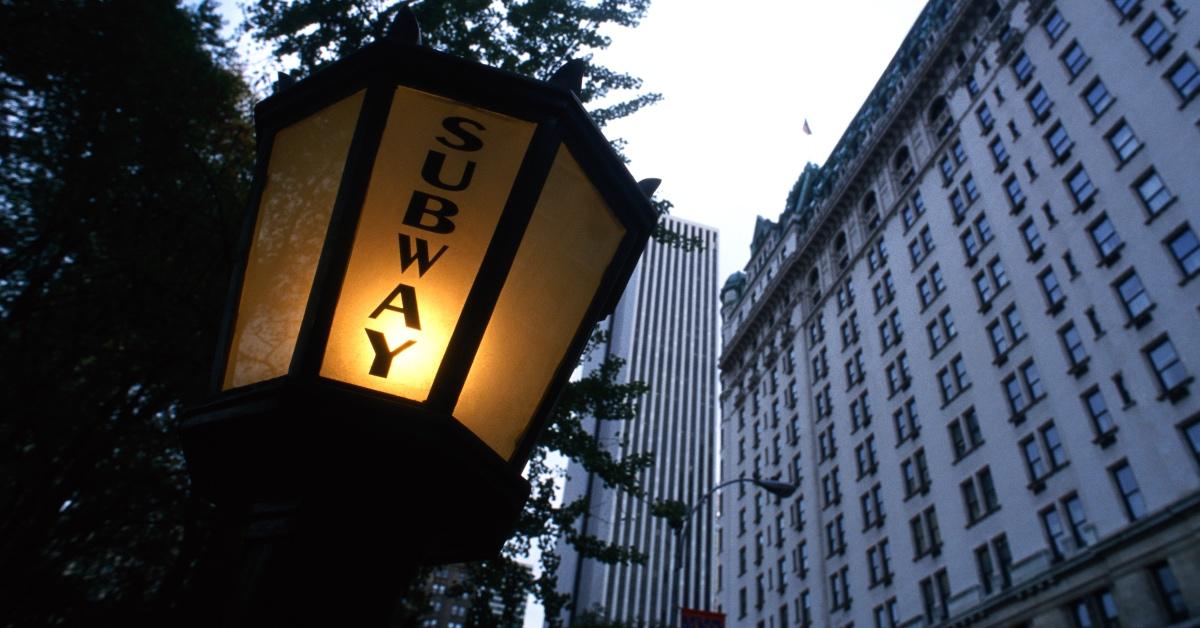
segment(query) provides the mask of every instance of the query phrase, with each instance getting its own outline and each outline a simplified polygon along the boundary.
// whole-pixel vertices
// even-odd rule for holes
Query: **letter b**
[[[409,203],[403,219],[403,223],[410,226],[441,234],[447,234],[452,233],[456,225],[448,218],[458,213],[458,208],[456,204],[448,199],[415,190]],[[433,218],[433,225],[425,224],[425,215]]]

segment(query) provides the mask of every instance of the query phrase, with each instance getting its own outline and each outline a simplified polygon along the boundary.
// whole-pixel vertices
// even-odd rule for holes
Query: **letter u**
[[[423,165],[422,174],[423,179],[430,184],[444,190],[453,191],[461,191],[468,187],[472,179],[475,168],[476,162],[468,160],[458,183],[453,184],[442,181],[442,172],[446,159],[446,155],[434,150],[430,150]]]

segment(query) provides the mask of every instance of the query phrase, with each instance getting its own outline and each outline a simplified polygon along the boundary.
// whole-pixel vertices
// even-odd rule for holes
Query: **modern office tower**
[[[717,234],[714,229],[667,216],[664,227],[700,242],[704,248],[690,251],[651,240],[613,315],[603,323],[610,335],[607,345],[594,352],[584,370],[595,367],[608,354],[626,359],[622,381],[642,381],[650,386],[633,421],[614,426],[615,421],[602,421],[597,435],[618,454],[653,453],[655,463],[638,478],[649,497],[695,503],[714,483],[717,453]],[[665,621],[670,606],[683,600],[671,596],[686,572],[688,597],[685,606],[695,607],[712,599],[710,566],[715,562],[711,503],[697,512],[687,527],[681,571],[675,570],[676,536],[663,519],[650,516],[648,502],[622,493],[616,494],[578,468],[568,467],[564,494],[567,501],[586,495],[591,507],[579,523],[580,530],[608,542],[633,547],[649,556],[645,565],[611,566],[589,559],[581,559],[568,546],[559,547],[563,559],[558,574],[560,589],[570,593],[574,604],[565,621],[593,608],[601,608],[605,617],[630,623]]]
[[[931,1],[824,165],[805,169],[777,221],[759,220],[749,264],[722,288],[722,475],[790,479],[802,485],[796,496],[779,502],[751,489],[722,496],[719,599],[733,626],[790,626],[1163,626],[1200,617],[1200,358],[1200,6],[1183,0]]]

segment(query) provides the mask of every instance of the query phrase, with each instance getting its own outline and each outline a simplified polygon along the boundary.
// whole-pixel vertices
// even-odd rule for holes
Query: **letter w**
[[[415,255],[413,249],[412,239],[409,235],[401,233],[399,237],[399,243],[402,273],[407,271],[413,262],[417,261],[419,276],[423,276],[434,263],[438,260],[448,247],[443,245],[434,256],[430,259],[428,242],[421,238],[416,238]]]

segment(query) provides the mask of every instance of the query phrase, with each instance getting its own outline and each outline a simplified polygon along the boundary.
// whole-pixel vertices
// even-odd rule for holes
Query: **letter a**
[[[419,276],[423,276],[426,272],[440,257],[448,249],[447,245],[442,246],[434,256],[430,259],[428,242],[420,238],[416,238],[416,251],[414,256],[412,243],[412,239],[409,235],[401,233],[399,237],[399,244],[402,273],[407,271],[408,267],[415,261],[417,261]]]
[[[458,214],[458,208],[456,204],[448,199],[415,190],[403,218],[403,223],[418,228],[441,234],[450,234],[456,227],[449,217]],[[422,218],[426,215],[431,216],[435,222],[431,225],[424,224]],[[436,202],[438,207],[432,207],[431,202]]]
[[[374,376],[386,378],[395,357],[401,352],[415,344],[415,340],[408,340],[403,343],[393,350],[389,349],[383,333],[370,329],[365,329],[375,354],[369,373]]]
[[[375,319],[386,310],[398,312],[404,315],[406,326],[412,329],[421,330],[415,291],[413,287],[401,283],[388,295],[370,315],[369,318]],[[402,307],[397,307],[391,303],[399,295]]]

